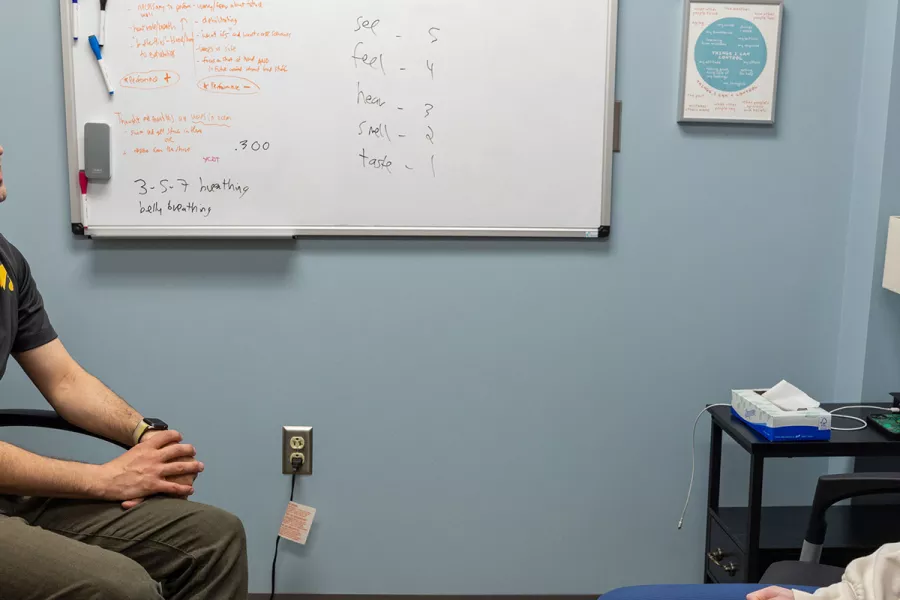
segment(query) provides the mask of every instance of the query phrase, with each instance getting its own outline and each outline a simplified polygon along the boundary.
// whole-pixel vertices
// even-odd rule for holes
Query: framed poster
[[[678,116],[678,123],[714,122],[731,123],[774,124],[778,71],[783,15],[783,0],[685,0],[682,64]]]

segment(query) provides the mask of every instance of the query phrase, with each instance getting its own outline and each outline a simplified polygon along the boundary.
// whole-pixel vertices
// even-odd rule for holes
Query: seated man
[[[830,600],[895,600],[900,598],[900,543],[885,545],[872,555],[858,559],[850,563],[840,583],[819,590],[812,594],[805,592],[777,587],[771,587],[747,595],[748,600],[809,600],[813,599]]]
[[[0,597],[12,600],[82,599],[127,600],[247,599],[248,581],[245,533],[238,518],[214,507],[186,501],[193,492],[193,480],[203,469],[192,446],[181,443],[182,437],[159,420],[146,419],[73,361],[54,332],[24,256],[0,235],[0,378],[11,354],[58,414],[74,425],[133,448],[105,465],[92,465],[45,458],[0,441]],[[0,203],[8,196],[0,163]]]

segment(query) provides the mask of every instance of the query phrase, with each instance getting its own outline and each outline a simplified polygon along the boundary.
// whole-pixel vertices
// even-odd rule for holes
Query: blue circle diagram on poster
[[[732,17],[720,19],[710,24],[700,35],[695,47],[694,55],[696,67],[702,79],[710,86],[722,92],[739,92],[748,88],[760,77],[767,63],[767,48],[765,39],[757,26],[746,19]]]

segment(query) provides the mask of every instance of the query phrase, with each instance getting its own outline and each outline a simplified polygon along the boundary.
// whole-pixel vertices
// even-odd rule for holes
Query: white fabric
[[[848,567],[841,582],[829,587],[818,590],[814,595],[794,589],[795,600],[897,600],[900,596],[900,542],[883,546],[873,554],[853,561]]]

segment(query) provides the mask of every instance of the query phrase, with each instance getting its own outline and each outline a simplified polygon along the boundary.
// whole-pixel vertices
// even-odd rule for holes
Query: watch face
[[[149,425],[151,429],[158,430],[164,430],[168,429],[168,425],[163,421],[159,419],[151,418],[145,418],[144,421]]]

